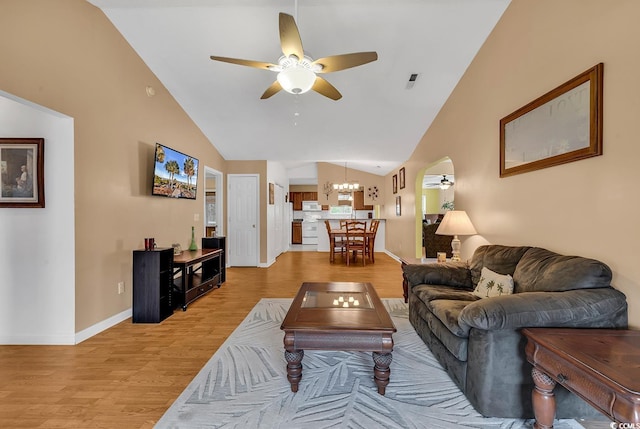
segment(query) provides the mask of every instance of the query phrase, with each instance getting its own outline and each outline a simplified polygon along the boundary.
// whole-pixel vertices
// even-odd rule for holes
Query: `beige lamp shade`
[[[458,235],[473,235],[477,233],[474,227],[465,211],[458,211],[454,210],[446,212],[446,213],[437,230],[436,229],[436,234],[443,235],[453,235],[454,237],[451,244],[452,248],[452,261],[460,261],[460,250],[461,244]]]
[[[436,234],[443,235],[473,235],[477,233],[466,212],[461,210],[453,210],[451,211],[447,211],[436,232]]]

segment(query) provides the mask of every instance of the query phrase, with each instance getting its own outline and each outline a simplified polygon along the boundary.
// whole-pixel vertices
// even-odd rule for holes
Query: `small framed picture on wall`
[[[0,138],[0,208],[45,208],[44,191],[44,138]]]
[[[392,186],[393,194],[396,194],[398,191],[398,177],[397,175],[393,175],[392,180]]]
[[[401,196],[397,196],[396,199],[396,216],[401,216]]]
[[[399,170],[399,187],[400,189],[404,189],[405,187],[405,169],[404,167]]]

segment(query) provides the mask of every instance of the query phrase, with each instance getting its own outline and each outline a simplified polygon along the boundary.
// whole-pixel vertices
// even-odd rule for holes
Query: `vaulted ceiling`
[[[294,169],[316,161],[348,163],[349,167],[383,176],[406,161],[508,5],[509,0],[239,0],[86,0],[101,9],[226,160],[266,160],[283,162],[286,167]],[[378,60],[361,66],[322,75],[344,96],[336,102],[315,92],[295,95],[282,91],[265,100],[259,98],[276,79],[276,72],[213,61],[209,57],[213,55],[275,63],[282,54],[279,35],[278,16],[280,11],[295,16],[305,53],[315,59],[350,52],[377,51]],[[414,84],[408,84],[411,74],[418,74]]]

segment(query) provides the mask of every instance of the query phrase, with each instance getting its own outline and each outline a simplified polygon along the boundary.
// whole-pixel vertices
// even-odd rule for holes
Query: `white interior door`
[[[258,266],[259,244],[259,175],[249,174],[228,174],[228,217],[227,228],[229,233],[228,250],[228,266]]]

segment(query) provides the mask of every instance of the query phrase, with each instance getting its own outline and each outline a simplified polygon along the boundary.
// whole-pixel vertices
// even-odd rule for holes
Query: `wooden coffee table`
[[[536,421],[534,429],[552,429],[556,408],[553,390],[557,382],[579,396],[602,413],[617,422],[631,424],[623,427],[640,427],[640,331],[635,330],[549,328],[526,328],[521,331],[528,341],[525,349],[528,361],[533,365],[532,374],[535,386],[532,396],[533,405]]]
[[[389,382],[393,345],[392,334],[397,330],[371,283],[334,282],[324,283],[312,283],[304,282],[297,294],[281,326],[285,333],[284,338],[285,358],[287,362],[287,375],[293,392],[297,392],[299,383],[302,377],[302,361],[305,350],[372,351],[374,364],[374,378],[379,394],[384,395],[385,389]]]

